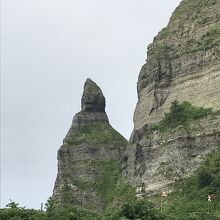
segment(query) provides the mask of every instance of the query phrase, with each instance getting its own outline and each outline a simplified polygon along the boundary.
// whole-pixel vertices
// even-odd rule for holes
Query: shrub
[[[193,121],[200,119],[209,115],[214,115],[214,113],[211,108],[196,107],[194,106],[190,103],[185,101],[181,103],[175,100],[175,101],[171,103],[170,111],[169,113],[165,113],[163,119],[158,123],[160,124],[153,125],[151,126],[153,130],[157,130],[164,131],[168,129],[178,127],[176,126],[182,125],[186,126]]]
[[[150,202],[148,202],[141,200],[137,200],[132,203],[126,204],[123,205],[121,210],[119,214],[119,217],[122,217],[126,219],[133,220],[137,219],[154,220],[161,220],[166,218],[158,212]]]
[[[0,219],[3,220],[46,220],[46,216],[45,213],[37,210],[31,209],[26,209],[23,207],[19,207],[19,204],[14,202],[10,200],[10,202],[7,206],[6,204],[6,208],[2,209],[0,209]]]
[[[203,169],[199,171],[197,175],[197,184],[199,188],[203,188],[211,184],[211,183],[213,179],[212,175],[205,169]]]

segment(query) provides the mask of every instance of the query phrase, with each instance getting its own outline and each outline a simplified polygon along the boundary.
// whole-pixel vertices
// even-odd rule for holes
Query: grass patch
[[[79,131],[74,131],[71,137],[66,138],[66,142],[71,145],[79,145],[84,143],[91,144],[109,144],[118,145],[122,146],[122,147],[127,145],[127,140],[106,122],[95,122],[81,127]]]
[[[161,132],[163,132],[169,129],[172,129],[182,125],[186,127],[195,121],[208,116],[211,115],[215,116],[213,115],[219,114],[218,112],[216,113],[210,108],[196,107],[194,106],[190,103],[185,101],[181,103],[177,102],[179,101],[175,101],[171,103],[170,111],[169,113],[165,113],[163,119],[157,124],[152,124],[151,127],[152,130],[158,130]]]
[[[84,180],[79,178],[75,176],[70,173],[64,175],[64,181],[62,189],[62,199],[64,208],[70,208],[75,202],[75,192],[71,189],[71,185],[75,186],[82,191],[86,191],[91,189],[95,190],[100,197],[101,198],[103,211],[100,211],[100,214],[110,213],[114,212],[120,208],[125,202],[131,202],[136,199],[135,190],[129,183],[125,183],[122,179],[121,172],[121,165],[120,161],[114,160],[103,161],[101,160],[91,160],[89,166],[95,170],[97,177],[92,181]],[[90,208],[89,206],[88,209],[91,209],[92,203]]]
[[[197,220],[201,219],[205,219],[209,220],[214,219],[220,219],[220,149],[210,154],[207,158],[208,158],[198,170],[194,174],[194,175],[188,178],[180,180],[179,183],[174,186],[174,191],[170,193],[168,198],[168,202],[164,204],[164,213],[171,218],[182,220],[191,219]],[[210,193],[214,195],[214,200],[208,204],[207,197]]]
[[[109,160],[111,161],[93,161],[93,163],[99,170],[99,175],[95,183],[95,187],[98,192],[101,196],[105,205],[105,210],[112,211],[115,209],[117,209],[125,203],[123,202],[127,202],[135,200],[135,189],[129,184],[122,181],[121,174],[120,164],[119,162],[114,160]]]

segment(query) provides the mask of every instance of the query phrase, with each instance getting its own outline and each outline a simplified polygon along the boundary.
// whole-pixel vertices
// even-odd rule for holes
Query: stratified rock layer
[[[105,207],[105,199],[103,194],[100,190],[100,181],[102,184],[103,167],[109,166],[117,164],[120,169],[121,158],[127,143],[126,139],[113,129],[109,123],[108,118],[105,112],[105,99],[100,88],[91,80],[87,79],[84,88],[82,99],[82,110],[74,116],[71,127],[68,132],[58,153],[58,173],[53,192],[53,198],[55,199],[57,206],[65,206],[95,210],[99,210]],[[108,174],[111,175],[111,169]]]
[[[146,64],[143,66],[139,75],[137,90],[138,90],[138,101],[134,115],[134,125],[135,129],[139,129],[147,123],[154,123],[160,121],[164,113],[168,111],[171,103],[175,100],[191,102],[194,106],[198,106],[216,109],[220,109],[220,18],[220,0],[183,0],[180,5],[173,14],[167,27],[163,29],[159,33],[154,39],[153,43],[149,45]]]
[[[105,99],[101,90],[96,84],[96,83],[91,80],[92,79],[87,79],[84,86],[84,90],[81,102],[81,105],[82,111],[89,112],[105,112]]]
[[[181,178],[190,176],[201,164],[209,153],[220,147],[220,116],[214,117],[207,117],[192,123],[191,127],[185,128],[184,125],[162,133],[155,131],[149,134],[148,126],[143,127],[142,129],[134,132],[131,138],[129,146],[124,156],[123,172],[123,176],[133,184],[138,186],[144,183],[146,193],[149,194],[157,192],[160,190],[171,190],[173,184]]]
[[[146,63],[142,68],[139,76],[137,88],[138,94],[138,101],[134,115],[134,128],[127,151],[124,157],[123,176],[133,184],[145,183],[147,193],[166,188],[169,184],[174,182],[180,178],[191,175],[194,170],[198,168],[205,157],[209,153],[220,146],[220,128],[219,117],[213,118],[206,118],[193,125],[191,129],[187,130],[179,127],[164,133],[155,132],[148,136],[150,124],[158,123],[170,108],[171,104],[174,100],[191,102],[194,106],[209,108],[216,110],[220,109],[220,0],[183,0],[172,16],[167,27],[161,30],[154,39],[153,43],[149,45]]]

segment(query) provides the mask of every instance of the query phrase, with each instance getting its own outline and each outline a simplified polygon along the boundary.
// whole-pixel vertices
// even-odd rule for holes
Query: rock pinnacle
[[[95,82],[88,78],[85,83],[84,86],[84,90],[81,101],[81,105],[82,111],[87,112],[105,112],[105,98],[102,92],[102,91]]]

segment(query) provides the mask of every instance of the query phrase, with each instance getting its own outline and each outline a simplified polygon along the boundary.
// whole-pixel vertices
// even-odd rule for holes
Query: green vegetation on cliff
[[[100,174],[97,179],[95,183],[95,187],[96,189],[103,199],[103,203],[105,204],[105,210],[113,210],[116,208],[120,207],[125,202],[129,202],[135,200],[135,188],[133,187],[129,184],[123,182],[121,176],[121,172],[120,163],[117,161],[112,160],[110,161],[92,161],[95,165],[96,169],[100,169]]]
[[[198,39],[193,38],[193,36],[186,41],[177,48],[176,48],[172,45],[168,43],[160,42],[154,45],[153,52],[154,56],[158,58],[164,58],[169,57],[169,59],[173,59],[181,56],[185,54],[190,54],[195,53],[201,51],[205,52],[206,51],[213,49],[214,52],[219,53],[220,53],[219,44],[220,46],[220,28],[216,27],[212,27],[214,28],[211,28]],[[169,40],[169,35],[173,35],[169,27],[166,28],[162,29],[158,37],[161,39],[165,39],[168,38]]]
[[[134,188],[121,182],[120,175],[118,171],[118,165],[116,162],[106,163],[100,162],[95,162],[98,167],[101,167],[102,171],[96,183],[97,190],[98,190],[105,200],[106,204],[106,210],[102,213],[88,211],[81,209],[67,208],[59,209],[54,206],[51,198],[46,205],[46,212],[43,211],[31,210],[19,207],[17,203],[11,202],[6,209],[0,209],[0,220],[7,220],[68,220],[115,220],[119,219],[128,220],[146,219],[153,220],[161,220],[165,219],[174,220],[220,220],[220,148],[210,154],[199,169],[190,177],[181,179],[173,186],[173,190],[169,195],[163,205],[163,215],[160,214],[159,209],[155,209],[151,203],[147,202],[147,198],[141,201],[136,201],[134,194]],[[208,203],[207,198],[210,194],[214,196],[213,201]],[[155,200],[159,207],[159,201]]]
[[[194,53],[198,51],[206,51],[214,48],[215,52],[219,52],[220,38],[220,29],[218,28],[210,28],[204,35],[203,34],[199,40],[196,40],[192,38],[187,41],[185,46],[186,47],[182,48],[182,53]]]
[[[182,125],[186,127],[195,121],[211,115],[213,116],[219,113],[220,112],[215,112],[210,108],[196,107],[194,106],[190,103],[185,101],[181,103],[177,102],[179,101],[175,101],[171,103],[170,112],[164,114],[164,116],[162,120],[157,124],[151,125],[151,126],[153,130],[158,130],[162,132],[176,127]]]
[[[75,131],[73,135],[69,138],[68,137],[67,143],[71,145],[79,145],[83,143],[84,144],[98,144],[102,145],[105,144],[109,144],[121,146],[126,146],[128,142],[127,141],[126,139],[113,128],[112,128],[110,124],[106,122],[92,122],[82,127],[81,127],[79,131]]]
[[[193,176],[181,180],[174,186],[174,190],[169,195],[167,203],[164,204],[164,213],[172,219],[185,220],[189,219],[192,220],[200,220],[202,219],[207,220],[211,219],[215,220],[220,219],[220,148],[218,150],[210,154],[200,168],[195,172]],[[214,198],[212,202],[208,202],[208,195],[214,195]]]
[[[136,197],[135,196],[135,188],[129,184],[122,181],[121,172],[121,168],[120,161],[114,160],[107,160],[109,161],[101,160],[91,160],[87,161],[81,161],[81,165],[85,165],[86,167],[90,167],[95,173],[96,177],[95,181],[88,180],[87,178],[83,179],[74,174],[78,168],[79,162],[75,163],[73,162],[71,166],[72,173],[65,174],[66,181],[64,182],[64,186],[62,189],[62,195],[64,203],[65,203],[65,207],[72,207],[75,203],[74,199],[75,195],[74,196],[74,191],[71,190],[71,186],[68,186],[68,182],[71,182],[74,186],[83,191],[91,190],[96,192],[98,197],[101,199],[101,203],[102,209],[108,212],[112,212],[116,208],[120,207],[126,202],[134,201]],[[91,210],[95,209],[94,204],[92,203],[84,207]]]
[[[172,61],[178,58],[190,55],[199,57],[203,56],[207,56],[207,52],[209,51],[208,56],[212,56],[213,61],[215,56],[216,59],[219,58],[220,52],[220,29],[218,24],[219,12],[220,11],[215,9],[219,6],[218,1],[214,0],[195,0],[191,1],[187,0],[183,0],[180,4],[176,9],[172,15],[168,26],[162,29],[154,39],[153,46],[150,50],[150,57],[154,57],[154,59],[167,59]],[[194,63],[198,68],[203,64]],[[206,61],[210,64],[210,59]]]

